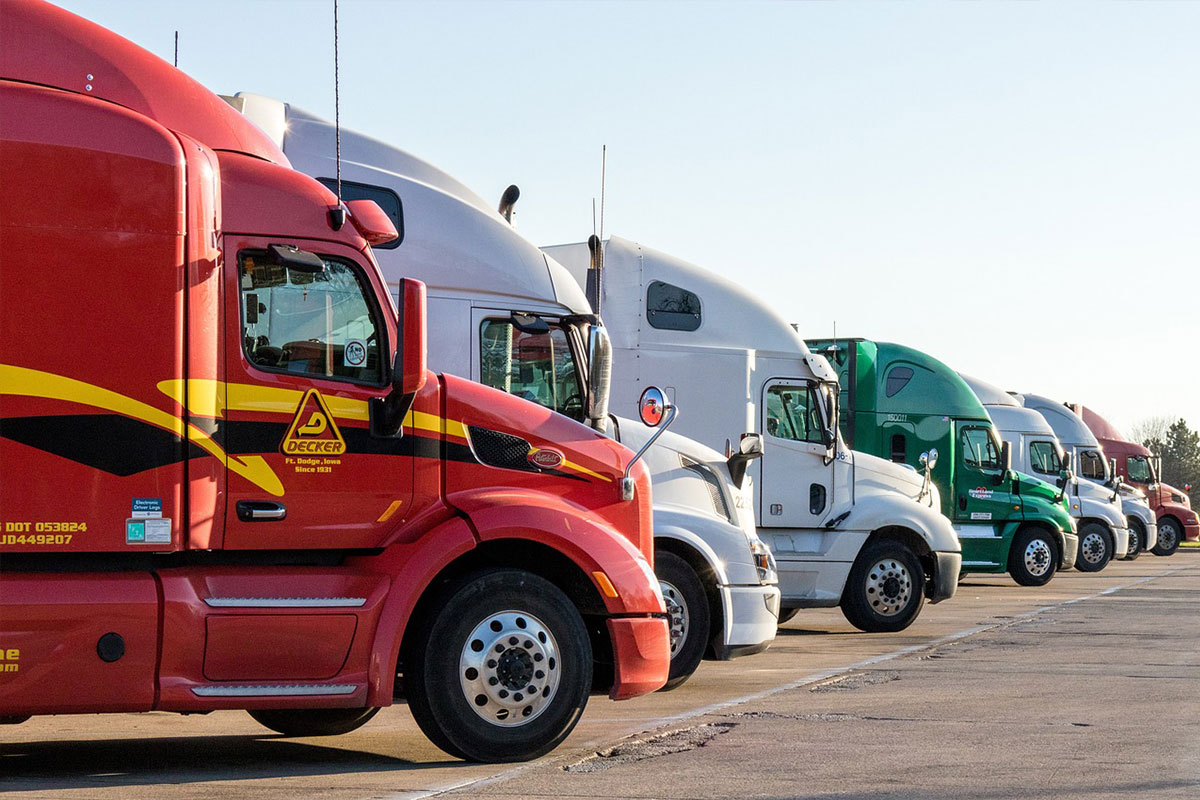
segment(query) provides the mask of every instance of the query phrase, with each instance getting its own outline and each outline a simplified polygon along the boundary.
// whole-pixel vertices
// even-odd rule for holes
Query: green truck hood
[[[1016,477],[1020,486],[1020,494],[1026,518],[1041,517],[1049,519],[1061,529],[1065,531],[1073,530],[1068,504],[1065,498],[1059,499],[1060,489],[1052,484],[1030,475],[1017,472]]]

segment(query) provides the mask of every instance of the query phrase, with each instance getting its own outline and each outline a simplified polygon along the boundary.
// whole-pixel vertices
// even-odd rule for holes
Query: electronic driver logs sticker
[[[353,339],[346,342],[343,353],[344,366],[352,368],[358,368],[365,365],[367,358],[367,350],[364,341]]]
[[[302,397],[294,417],[281,444],[282,453],[289,456],[338,456],[345,453],[346,445],[324,400],[316,389],[309,389]]]

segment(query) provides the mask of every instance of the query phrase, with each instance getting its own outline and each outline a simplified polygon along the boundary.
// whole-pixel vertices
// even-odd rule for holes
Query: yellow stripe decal
[[[261,456],[229,456],[208,434],[173,415],[142,402],[101,387],[51,373],[9,365],[0,365],[0,394],[36,397],[66,401],[114,412],[136,419],[166,430],[187,439],[215,457],[231,471],[245,478],[273,496],[284,496],[284,487],[278,477]]]
[[[612,482],[612,478],[608,476],[598,473],[568,460],[564,460],[562,465],[573,470],[589,475],[607,482]]]

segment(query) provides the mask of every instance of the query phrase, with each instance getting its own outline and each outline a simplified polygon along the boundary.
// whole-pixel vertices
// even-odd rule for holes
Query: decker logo
[[[564,458],[563,454],[555,450],[547,448],[544,448],[531,451],[527,457],[530,463],[542,469],[555,469],[562,465]]]
[[[346,445],[323,398],[316,389],[309,389],[303,396],[281,445],[281,451],[286,455],[307,455],[338,456],[346,452]]]

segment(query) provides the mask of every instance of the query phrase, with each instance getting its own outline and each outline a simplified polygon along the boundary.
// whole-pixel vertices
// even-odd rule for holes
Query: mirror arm
[[[667,417],[647,441],[636,453],[634,457],[628,464],[620,483],[621,497],[622,501],[630,501],[634,498],[635,482],[630,476],[634,465],[641,459],[644,454],[669,427],[677,415],[677,408],[673,405],[667,406]]]
[[[415,393],[404,394],[397,389],[393,389],[389,394],[383,397],[374,397],[369,400],[369,423],[371,436],[375,438],[394,438],[402,434],[403,422],[412,407],[416,397]]]

